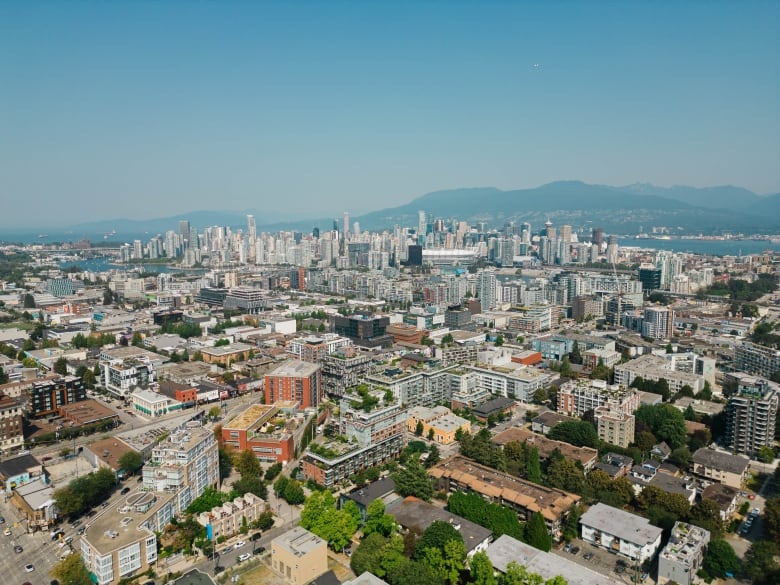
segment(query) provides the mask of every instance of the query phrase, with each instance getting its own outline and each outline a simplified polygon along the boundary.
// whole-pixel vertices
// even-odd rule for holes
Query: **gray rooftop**
[[[390,477],[386,477],[373,482],[363,487],[353,490],[343,497],[354,501],[362,506],[367,507],[373,500],[382,498],[391,493],[395,490],[395,481]]]
[[[401,501],[393,504],[387,508],[386,512],[394,517],[397,522],[407,529],[413,529],[422,533],[431,524],[435,521],[441,521],[456,526],[463,538],[467,553],[472,552],[479,544],[492,537],[492,531],[482,527],[461,517],[426,502],[412,497],[409,497]]]
[[[272,543],[283,548],[297,556],[302,556],[311,552],[325,543],[323,539],[318,536],[299,526],[297,526],[274,539]]]
[[[565,578],[569,585],[615,585],[622,582],[607,576],[603,575],[566,558],[542,551],[507,535],[503,535],[494,542],[490,544],[486,552],[496,570],[505,573],[509,563],[513,561],[526,568],[528,572],[539,574],[545,581],[559,575]]]
[[[739,456],[707,448],[701,448],[693,454],[692,459],[694,463],[736,474],[740,474],[744,473],[749,463],[749,459]]]
[[[662,529],[651,525],[647,519],[604,504],[599,502],[583,514],[580,520],[581,524],[594,528],[615,536],[621,540],[641,546],[654,542],[662,533]]]

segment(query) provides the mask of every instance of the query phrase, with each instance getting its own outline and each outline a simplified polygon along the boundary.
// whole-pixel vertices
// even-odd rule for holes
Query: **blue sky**
[[[92,219],[158,217],[194,209],[257,209],[294,216],[340,216],[392,206],[437,189],[474,186],[525,188],[564,178],[616,185],[638,182],[703,186],[733,183],[764,194],[780,190],[780,2],[238,2],[234,1],[34,2],[4,0],[0,10],[0,226],[69,224]]]

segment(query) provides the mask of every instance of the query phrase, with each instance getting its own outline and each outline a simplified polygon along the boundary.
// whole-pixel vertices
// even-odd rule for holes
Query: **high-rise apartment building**
[[[773,445],[780,392],[780,387],[776,384],[761,378],[742,376],[739,381],[737,392],[729,397],[726,409],[726,445],[734,452],[755,456],[761,447]]]
[[[654,339],[671,339],[674,331],[674,311],[666,307],[658,306],[645,307],[642,328],[642,335],[647,338]]]
[[[318,407],[323,397],[324,391],[322,380],[322,365],[290,359],[285,362],[265,376],[265,404],[273,404],[280,401],[289,401],[298,402],[301,409]]]
[[[772,375],[780,370],[780,349],[772,348],[763,346],[749,342],[744,342],[734,348],[734,365],[737,370],[746,372],[766,378],[771,378]]]

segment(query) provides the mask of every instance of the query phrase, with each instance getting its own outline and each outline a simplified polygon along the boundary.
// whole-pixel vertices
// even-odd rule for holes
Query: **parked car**
[[[0,525],[4,524],[5,522],[5,518],[1,516],[0,517]]]
[[[251,554],[247,553],[244,553],[238,556],[238,562],[242,562],[247,560],[251,558]]]
[[[571,543],[567,543],[564,547],[564,552],[570,552],[572,548],[572,544]]]
[[[590,552],[583,554],[583,559],[588,560],[589,560],[595,555],[591,552]]]
[[[23,551],[23,547],[19,545],[16,545],[14,548],[14,552],[17,554],[22,553]]]
[[[574,555],[576,555],[578,554],[580,550],[579,547],[576,546],[571,549],[571,553]]]
[[[238,549],[241,548],[246,545],[246,542],[244,541],[239,541],[235,543],[233,547],[234,549]]]
[[[125,495],[130,492],[130,488],[128,487],[126,487],[121,490],[120,495]]]
[[[34,571],[34,565],[30,563],[25,566],[25,571],[29,573]]]

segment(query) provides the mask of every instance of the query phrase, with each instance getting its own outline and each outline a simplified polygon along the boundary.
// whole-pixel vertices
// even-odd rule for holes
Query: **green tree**
[[[375,499],[367,506],[367,516],[366,521],[362,529],[364,536],[375,532],[387,537],[394,533],[396,525],[394,518],[390,515],[385,513],[385,507],[384,502],[380,499]]]
[[[572,351],[569,353],[569,357],[570,363],[580,365],[583,363],[583,358],[578,343],[574,342]]]
[[[418,421],[415,427],[415,435],[419,437],[422,436],[423,432],[424,432],[424,428],[423,424],[421,420],[418,420]]]
[[[425,501],[430,501],[433,496],[433,484],[432,479],[418,460],[412,459],[402,468],[392,476],[396,486],[396,490],[402,497],[414,496]]]
[[[688,518],[689,522],[710,531],[712,539],[718,539],[722,536],[723,530],[723,525],[720,514],[720,508],[716,502],[708,498],[704,498],[691,507]]]
[[[283,467],[281,463],[275,463],[270,466],[265,472],[265,481],[273,481],[281,472]]]
[[[67,370],[68,362],[65,357],[59,357],[55,362],[53,366],[54,372],[60,375],[67,375]]]
[[[218,420],[222,413],[222,409],[218,406],[215,406],[210,408],[207,414],[211,420]]]
[[[775,542],[765,540],[754,542],[745,555],[743,562],[743,572],[757,585],[769,585],[778,583],[774,579],[778,572],[778,564],[774,557],[778,554],[778,544]]]
[[[260,477],[262,472],[261,466],[253,451],[249,449],[245,449],[238,453],[234,458],[234,466],[242,476],[251,476]]]
[[[776,542],[780,542],[780,496],[775,496],[766,500],[764,511],[764,524],[765,530],[770,539]],[[778,477],[778,472],[776,471],[775,476]],[[777,479],[774,480],[777,484]]]
[[[30,308],[36,308],[36,304],[33,295],[29,293],[25,293],[24,297],[23,298],[23,308],[27,309]]]
[[[86,369],[82,376],[82,380],[85,385],[90,388],[94,387],[97,382],[96,376],[92,370]]]
[[[499,347],[503,346],[504,342],[504,337],[500,334],[498,334],[494,342],[494,347]]]
[[[547,483],[553,487],[576,493],[582,493],[585,483],[585,476],[583,471],[579,468],[574,460],[561,457],[551,458],[550,464],[548,465],[546,477]]]
[[[416,544],[415,551],[415,558],[421,558],[427,548],[435,548],[444,554],[444,549],[447,542],[454,540],[463,544],[463,538],[460,532],[447,522],[436,520],[430,524]]]
[[[719,539],[710,540],[703,563],[703,567],[708,574],[714,577],[724,578],[727,573],[736,574],[740,567],[740,561],[731,545],[727,542]]]
[[[592,423],[585,421],[567,421],[558,424],[553,427],[548,434],[549,438],[569,443],[576,446],[584,446],[594,448],[599,448],[599,440],[597,431]]]
[[[139,453],[133,450],[129,450],[121,456],[118,461],[121,468],[127,472],[127,474],[132,475],[142,468],[144,463],[143,456]]]
[[[93,585],[89,573],[80,554],[72,554],[59,561],[51,570],[51,574],[59,581],[60,585]]]
[[[136,347],[142,347],[143,345],[143,338],[140,332],[136,331],[135,331],[132,336],[131,340],[131,344]]]
[[[534,445],[527,450],[526,472],[528,480],[535,483],[540,484],[542,480],[541,465],[538,450]]]
[[[497,581],[492,563],[487,555],[484,551],[479,551],[473,555],[469,563],[470,575],[469,585],[497,585]]]
[[[429,566],[422,562],[405,559],[387,570],[387,580],[390,585],[441,585],[441,580],[438,576]]]
[[[238,495],[243,495],[247,493],[251,493],[262,499],[267,499],[267,487],[260,476],[252,475],[242,475],[240,479],[232,483],[233,491]]]
[[[547,529],[544,519],[540,513],[536,512],[532,516],[526,527],[526,542],[532,546],[548,553],[552,546],[552,539]]]
[[[388,538],[375,532],[365,536],[350,559],[350,565],[354,573],[359,575],[367,571],[380,578],[385,578],[388,570],[408,561],[403,555],[403,541],[398,535]]]
[[[427,439],[433,442],[435,434],[433,428],[429,428],[427,435]]]
[[[283,499],[292,505],[296,505],[303,504],[305,500],[305,496],[300,482],[293,480],[288,481],[282,494]]]
[[[436,444],[432,444],[428,450],[428,454],[425,460],[424,465],[425,468],[429,468],[434,466],[441,460],[440,451]]]
[[[768,463],[772,463],[775,458],[775,453],[773,448],[768,446],[761,446],[758,452],[758,458],[761,462]]]

